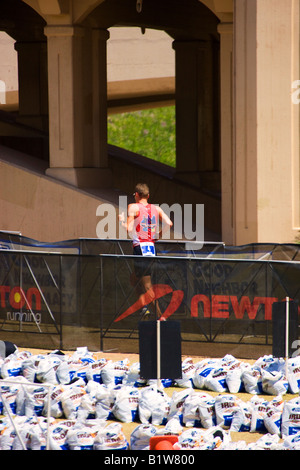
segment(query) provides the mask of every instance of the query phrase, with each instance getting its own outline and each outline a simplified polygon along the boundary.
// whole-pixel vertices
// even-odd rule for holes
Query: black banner
[[[164,320],[180,321],[182,339],[190,341],[207,341],[255,344],[268,342],[272,334],[272,305],[288,297],[299,303],[300,291],[300,250],[297,244],[284,245],[268,244],[249,245],[241,247],[227,247],[220,243],[206,243],[200,250],[186,251],[184,242],[157,242],[157,257],[140,260],[145,273],[151,272],[151,286],[147,293],[143,292],[141,278],[136,278],[135,263],[141,257],[133,256],[131,242],[126,240],[73,240],[50,244],[37,242],[15,234],[0,232],[0,338],[9,340],[8,333],[20,335],[19,343],[29,335],[36,333],[42,336],[41,344],[46,348],[53,348],[53,344],[64,349],[83,344],[91,348],[99,347],[102,338],[138,338],[138,322],[146,318],[150,320],[158,319],[160,311]]]

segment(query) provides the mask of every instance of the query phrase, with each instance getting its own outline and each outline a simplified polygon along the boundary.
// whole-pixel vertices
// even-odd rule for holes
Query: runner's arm
[[[129,234],[131,233],[134,227],[134,218],[137,216],[138,212],[138,206],[135,204],[129,204],[128,209],[128,213],[126,222],[125,220],[124,213],[119,214],[119,220],[122,226],[126,229]]]
[[[157,209],[162,226],[161,230],[159,232],[159,238],[161,238],[162,234],[165,230],[166,228],[170,228],[173,226],[173,222],[171,220],[162,209],[158,206],[157,205]]]

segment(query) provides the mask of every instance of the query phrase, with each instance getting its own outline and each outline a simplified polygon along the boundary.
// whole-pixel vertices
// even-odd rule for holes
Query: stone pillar
[[[107,51],[106,42],[109,38],[109,34],[107,30],[93,29],[92,34],[92,57],[93,71],[92,80],[93,100],[92,105],[93,115],[92,119],[93,125],[93,154],[94,166],[102,168],[106,168],[108,164],[107,133]]]
[[[225,243],[230,245],[234,243],[235,236],[234,233],[234,205],[235,197],[234,174],[235,163],[233,149],[233,119],[232,110],[233,98],[232,94],[233,78],[233,60],[232,56],[233,46],[233,23],[220,23],[218,27],[218,31],[220,35],[220,72],[221,82],[220,80],[221,102],[220,107],[221,111],[220,115],[221,127],[221,180],[222,194],[221,198],[222,210],[222,239]]]
[[[93,57],[95,61],[95,53],[90,51],[94,44],[90,39],[88,31],[78,26],[46,26],[45,31],[48,41],[49,109],[50,159],[50,168],[46,169],[46,174],[81,188],[102,188],[111,186],[111,176],[107,166],[107,153],[101,156],[98,150],[96,157],[94,144],[96,131],[105,140],[105,132],[101,132],[101,125],[106,129],[106,111],[102,113],[98,121],[99,129],[95,124],[95,110],[93,93],[96,87],[94,80],[96,76],[93,69]],[[106,95],[106,83],[102,81],[99,86],[104,102]],[[104,143],[101,150],[106,148]],[[103,66],[106,71],[105,60]]]
[[[176,173],[178,177],[198,186],[201,184],[201,173],[216,170],[218,165],[216,155],[218,151],[218,131],[215,125],[215,92],[219,93],[214,86],[215,81],[214,72],[214,47],[212,41],[174,41],[173,45],[176,55]]]
[[[48,92],[47,69],[47,45],[46,41],[37,41],[27,42],[19,41],[15,43],[15,49],[18,54],[19,97],[19,121],[25,124],[43,131],[48,131]]]
[[[299,195],[299,172],[294,170],[299,167],[299,128],[296,129],[299,119],[295,112],[292,100],[292,84],[299,76],[299,2],[294,0],[235,0],[234,60],[234,134],[235,172],[234,176],[235,204],[235,244],[242,244],[254,242],[283,242],[294,241],[299,229],[299,214],[296,210],[299,204],[295,205],[295,190]]]
[[[257,149],[257,74],[256,51],[257,46],[256,25],[256,1],[242,0],[235,2],[234,43],[234,83],[233,118],[234,146],[233,150],[234,172],[233,178],[234,204],[234,244],[245,244],[258,241],[257,224],[257,160],[258,156]]]

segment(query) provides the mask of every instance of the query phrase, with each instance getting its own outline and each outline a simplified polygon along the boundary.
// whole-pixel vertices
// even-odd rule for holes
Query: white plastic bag
[[[193,362],[192,358],[187,358],[183,360],[182,365],[182,378],[175,379],[175,383],[180,387],[187,388],[193,388],[193,378],[195,371],[195,366]]]
[[[101,384],[102,382],[101,374],[103,367],[107,365],[109,361],[104,358],[102,358],[90,364],[86,371],[86,380],[88,381],[92,380],[96,382]]]
[[[52,427],[51,426],[50,432],[51,430],[49,437],[49,446],[50,450],[69,450],[68,444],[67,441],[67,435],[70,429],[70,427],[63,424],[57,423],[57,424]]]
[[[217,423],[215,409],[215,400],[213,397],[207,396],[209,397],[202,397],[200,400],[198,409],[200,421],[203,428],[208,429],[212,427],[216,426]]]
[[[69,430],[66,436],[66,441],[67,445],[70,450],[93,450],[94,444],[95,439],[96,435],[90,427],[85,426],[77,427],[76,426]]]
[[[184,389],[179,391],[174,391],[171,398],[170,403],[170,408],[168,416],[168,420],[172,419],[172,418],[176,417],[181,421],[179,422],[183,423],[183,406],[186,399],[192,394],[194,394],[194,390],[189,388],[188,389]]]
[[[138,417],[139,394],[139,390],[135,387],[124,385],[120,387],[116,387],[113,391],[114,399],[114,404],[112,409],[112,413],[116,419],[122,422],[127,423],[136,421]]]
[[[265,355],[256,360],[253,366],[255,368],[257,368],[261,370],[267,369],[271,366],[272,368],[272,365],[277,363],[277,360],[271,355]]]
[[[284,403],[282,396],[278,396],[268,403],[266,414],[264,418],[264,424],[268,432],[268,433],[281,435],[281,428],[282,414]]]
[[[10,419],[5,417],[1,422],[2,425],[0,431],[0,450],[23,450],[23,446],[16,434],[14,427],[11,422]],[[19,434],[26,449],[28,448],[28,439],[29,441],[28,431],[29,427],[27,418],[23,416],[13,416],[14,424],[18,430]]]
[[[299,433],[300,431],[300,398],[296,398],[285,402],[284,403],[282,414],[281,432],[284,437]]]
[[[173,418],[169,419],[163,429],[158,429],[158,434],[171,435],[179,435],[183,432],[183,428],[178,417],[179,416],[174,416]]]
[[[231,368],[227,371],[226,380],[226,385],[228,389],[229,393],[238,393],[241,391],[242,383],[242,377],[243,371],[242,367],[237,367],[235,368]]]
[[[63,411],[66,418],[71,419],[76,419],[78,414],[78,409],[80,405],[82,397],[87,393],[83,387],[73,386],[68,386],[61,396],[61,402]]]
[[[300,432],[298,432],[298,433],[287,436],[284,440],[283,445],[283,449],[286,450],[300,450]]]
[[[48,393],[48,388],[38,385],[37,383],[35,387],[24,387],[25,391],[24,395],[25,399],[24,402],[25,410],[25,414],[29,419],[33,416],[41,416],[43,412],[45,399]]]
[[[250,432],[259,432],[266,433],[267,431],[265,427],[264,421],[269,403],[265,400],[263,398],[257,397],[253,397],[250,401],[252,405],[252,412],[251,423]]]
[[[231,425],[230,427],[230,431],[237,432],[249,432],[251,428],[252,411],[252,407],[250,402],[246,403],[240,400],[239,405],[233,413]]]
[[[211,391],[222,393],[228,391],[226,382],[226,378],[228,371],[229,370],[225,367],[220,367],[212,372],[212,373],[208,375],[205,380],[205,388]]]
[[[70,357],[71,361],[79,362],[84,363],[86,364],[95,362],[96,358],[94,354],[88,350],[89,349],[85,346],[81,347],[77,347],[73,354]]]
[[[15,431],[12,427],[9,426],[3,430],[0,435],[0,450],[12,450],[13,448],[13,443],[16,436],[16,432]]]
[[[203,389],[205,385],[205,381],[207,377],[213,373],[214,371],[220,367],[220,359],[204,359],[199,362],[195,364],[195,369],[193,377],[193,386],[196,388]]]
[[[246,392],[252,394],[260,394],[263,392],[262,389],[262,380],[261,373],[259,369],[255,367],[251,368],[247,368],[247,369],[243,371],[241,378],[245,388]]]
[[[199,450],[204,441],[203,439],[204,431],[200,429],[196,428],[192,428],[182,432],[182,433],[178,438],[178,445],[179,449],[184,450]]]
[[[225,395],[220,395],[215,398],[215,405],[216,419],[217,425],[225,429],[230,429],[232,422],[233,416],[240,406],[238,401],[235,396],[228,394],[223,394]]]
[[[83,364],[81,361],[67,360],[66,361],[62,361],[58,366],[56,372],[58,383],[67,385],[71,383],[71,382],[74,378],[79,370],[83,368],[85,368],[85,373],[86,371],[86,364]]]
[[[284,374],[280,371],[275,371],[271,372],[267,370],[262,370],[262,386],[264,393],[271,395],[282,395],[287,393],[288,386],[288,382]]]
[[[239,362],[235,357],[230,354],[226,354],[221,360],[221,366],[228,367],[232,367],[233,365],[237,365]]]
[[[89,394],[86,389],[86,394],[82,396],[77,412],[77,419],[82,422],[89,419],[95,419],[96,417],[96,398],[94,394],[90,393]]]
[[[217,450],[222,449],[231,442],[230,432],[226,430],[220,426],[215,426],[203,432],[203,443],[200,447],[200,450]]]
[[[193,393],[186,397],[186,398],[183,404],[182,411],[182,421],[184,426],[189,427],[201,427],[201,425],[199,413],[200,395],[197,393]]]
[[[215,366],[207,364],[196,367],[192,380],[193,384],[194,387],[198,389],[204,389],[205,387],[205,381],[208,377],[208,376],[212,375],[215,370]]]
[[[43,421],[39,420],[39,422],[35,425],[30,427],[29,432],[29,436],[28,449],[31,450],[38,450],[36,451],[44,450],[46,449],[47,441],[47,426]]]
[[[288,360],[288,374],[289,390],[292,394],[296,394],[299,393],[300,387],[300,356]]]
[[[123,432],[122,425],[119,423],[112,423],[107,425],[104,429],[99,430],[95,438],[94,445],[94,450],[127,450],[129,446],[128,442]]]
[[[59,367],[61,363],[61,359],[58,357],[53,355],[53,356],[50,355],[40,360],[37,366],[36,372],[35,377],[36,375],[36,381],[43,383],[48,382],[46,383],[54,384],[54,385],[58,383],[58,381],[56,373],[57,368]]]
[[[112,419],[113,417],[111,410],[112,410],[114,403],[114,397],[111,388],[103,384],[100,384],[95,393],[96,402],[95,409],[95,414],[97,419]]]
[[[149,424],[139,424],[133,431],[130,436],[130,446],[131,450],[149,450],[149,446],[150,438],[156,435],[157,431],[157,428],[151,424],[147,423]]]
[[[267,430],[270,434],[276,434],[281,435],[281,422],[282,414],[281,410],[275,407],[268,407],[264,419],[264,424]]]
[[[127,372],[128,374],[129,368],[129,362],[128,358],[123,360],[114,362],[109,361],[103,368],[101,372],[101,377],[102,381],[105,385],[114,386],[122,383],[124,377]]]
[[[7,357],[4,361],[1,366],[1,375],[3,379],[7,379],[9,377],[16,377],[22,374],[22,357],[18,353],[14,353]]]
[[[23,376],[30,382],[35,382],[36,380],[36,373],[38,365],[41,360],[45,358],[45,356],[43,355],[33,355],[23,360],[21,366],[22,372],[22,376]]]
[[[272,435],[272,434],[267,433],[256,441],[256,443],[250,444],[249,443],[248,449],[251,450],[280,450],[279,440],[279,436],[276,434]]]
[[[53,387],[50,393],[50,415],[54,418],[61,418],[63,415],[63,410],[61,401],[61,397],[64,392],[65,392],[66,388],[64,385],[58,384],[60,385],[53,386]],[[48,392],[44,400],[43,416],[47,416],[48,410]]]
[[[2,415],[7,415],[6,406],[11,414],[24,414],[24,391],[22,390],[20,385],[15,384],[11,384],[7,381],[0,385],[1,392],[0,401],[0,408]],[[26,381],[26,379],[23,380]],[[2,400],[1,398],[2,395]]]
[[[140,390],[139,409],[139,418],[141,423],[145,424],[150,422],[154,425],[162,425],[166,424],[169,411],[170,407],[170,400],[168,396],[164,391],[153,385],[144,388]]]

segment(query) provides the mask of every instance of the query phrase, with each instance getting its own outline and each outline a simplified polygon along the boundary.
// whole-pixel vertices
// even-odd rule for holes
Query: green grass
[[[108,118],[108,143],[120,147],[168,165],[172,167],[176,167],[175,124],[175,106],[151,109],[127,113],[111,115]]]

